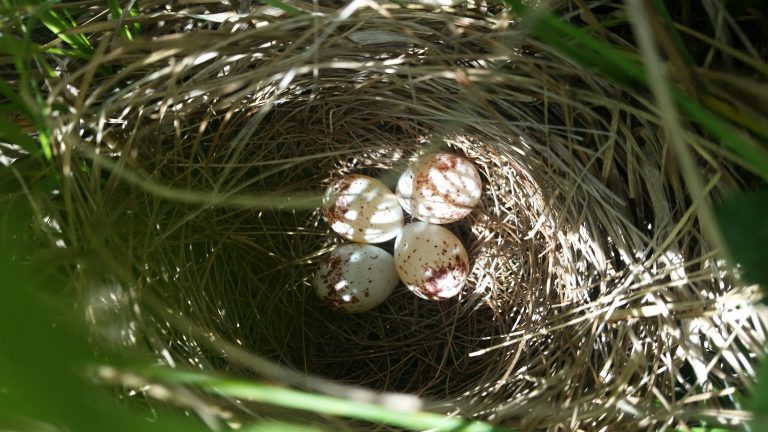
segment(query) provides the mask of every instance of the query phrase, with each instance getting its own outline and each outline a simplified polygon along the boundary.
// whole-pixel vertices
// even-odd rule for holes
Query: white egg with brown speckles
[[[399,282],[393,256],[379,247],[367,244],[345,244],[336,247],[321,259],[315,277],[314,285],[316,293],[324,304],[341,312],[354,313],[367,311],[381,304],[393,291]]]
[[[396,197],[387,186],[377,179],[363,175],[353,174],[342,178],[330,186],[326,191],[323,201],[323,212],[326,219],[334,231],[346,239],[356,242],[369,243],[379,243],[387,241],[397,236],[404,223],[403,213]]]
[[[415,222],[405,226],[395,241],[394,260],[399,277],[413,293],[423,298],[434,300],[441,300],[453,297],[460,293],[466,282],[468,276],[469,264],[467,253],[461,242],[454,234],[444,227],[424,222]]]
[[[415,218],[432,223],[443,224],[457,221],[467,216],[480,201],[482,189],[482,181],[478,171],[470,161],[460,156],[448,153],[435,153],[423,157],[413,167],[409,167],[399,178],[396,190],[398,200],[403,208]]]

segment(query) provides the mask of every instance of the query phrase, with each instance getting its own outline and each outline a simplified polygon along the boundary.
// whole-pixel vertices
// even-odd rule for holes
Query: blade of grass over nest
[[[242,194],[236,195],[219,193],[215,191],[205,191],[171,187],[154,181],[146,176],[125,167],[124,165],[102,156],[92,151],[84,151],[83,146],[79,146],[84,155],[99,163],[105,168],[113,172],[126,182],[142,189],[149,193],[170,200],[190,204],[225,207],[256,209],[314,209],[320,207],[322,200],[322,193],[302,192],[266,194]]]
[[[650,88],[649,78],[642,66],[633,56],[609,44],[587,34],[577,27],[546,12],[529,7],[518,0],[504,0],[514,11],[528,20],[530,30],[540,39],[583,66],[595,69],[610,78],[630,88],[643,87]],[[742,164],[768,180],[768,150],[764,147],[741,134],[711,111],[696,101],[679,88],[672,88],[672,96],[683,111],[708,131],[717,137],[728,147],[740,156]]]
[[[511,429],[494,427],[488,423],[426,412],[405,412],[370,403],[341,399],[279,387],[261,383],[224,378],[196,372],[188,372],[172,369],[151,367],[137,371],[151,378],[179,384],[188,384],[206,391],[226,396],[288,408],[313,412],[320,414],[339,416],[367,421],[372,423],[383,424],[414,430],[430,430],[452,432],[511,432]]]
[[[356,397],[369,401],[375,401],[383,405],[392,406],[396,404],[404,410],[414,411],[424,409],[424,402],[416,396],[397,393],[382,393],[359,387],[346,385],[302,373],[273,362],[222,338],[211,339],[207,330],[182,316],[165,313],[168,309],[166,305],[155,298],[149,297],[147,303],[154,311],[160,314],[176,327],[189,329],[190,333],[196,337],[200,337],[206,344],[234,361],[275,381],[337,398],[351,399]]]

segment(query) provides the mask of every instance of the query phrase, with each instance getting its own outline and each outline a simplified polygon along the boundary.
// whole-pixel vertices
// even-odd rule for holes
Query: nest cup
[[[64,207],[67,241],[90,251],[76,281],[101,343],[146,348],[170,365],[281,380],[239,362],[232,349],[253,353],[297,372],[378,391],[409,393],[427,400],[431,409],[527,428],[647,427],[684,420],[700,407],[731,408],[735,402],[728,396],[711,396],[717,388],[747,389],[753,373],[751,354],[763,343],[764,310],[749,306],[756,293],[736,286],[689,212],[691,203],[660,131],[659,119],[644,96],[625,92],[577,67],[527,36],[502,9],[449,8],[438,11],[423,7],[354,3],[340,9],[302,3],[311,14],[292,15],[270,8],[257,8],[219,24],[196,14],[165,12],[163,25],[147,25],[144,39],[111,41],[97,60],[101,67],[128,63],[111,75],[90,82],[88,67],[72,76],[71,85],[90,84],[87,88],[62,87],[52,100],[72,109],[53,118],[65,186],[75,205]],[[319,208],[324,187],[347,173],[373,175],[392,187],[410,159],[431,150],[451,151],[473,160],[484,181],[483,200],[466,219],[447,226],[462,239],[470,257],[469,283],[459,297],[441,303],[422,300],[402,287],[374,311],[347,316],[327,309],[315,298],[311,282],[318,258],[339,240],[323,220]],[[717,178],[708,191],[715,197],[738,180],[738,169],[715,157],[700,166],[705,178]],[[718,147],[691,133],[686,137],[716,155]]]

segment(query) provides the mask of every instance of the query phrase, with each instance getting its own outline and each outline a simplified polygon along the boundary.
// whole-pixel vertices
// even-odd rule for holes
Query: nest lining
[[[659,132],[659,120],[643,96],[623,92],[529,40],[504,17],[485,18],[472,11],[441,12],[380,6],[362,7],[343,20],[338,11],[298,18],[254,14],[239,21],[239,32],[229,24],[181,38],[166,28],[200,27],[196,17],[170,16],[154,37],[116,45],[99,60],[106,66],[118,60],[132,65],[88,88],[85,104],[55,118],[60,159],[77,211],[66,216],[73,226],[70,240],[97,252],[129,285],[122,288],[139,311],[121,317],[135,332],[112,341],[130,346],[145,343],[175,364],[253,376],[249,371],[142,306],[145,297],[157,297],[203,330],[296,370],[377,390],[411,393],[433,400],[437,409],[525,427],[643,427],[688,419],[705,399],[710,406],[733,407],[730,399],[700,396],[722,387],[746,388],[753,369],[744,356],[764,342],[764,311],[742,305],[753,293],[735,286],[688,211],[691,204]],[[343,315],[324,309],[314,297],[309,281],[319,255],[336,240],[316,209],[325,184],[347,173],[370,174],[392,184],[408,160],[427,148],[446,148],[474,160],[486,183],[482,203],[467,219],[449,226],[466,244],[472,266],[468,287],[459,298],[438,304],[417,298],[402,287],[378,309],[359,315]],[[720,148],[691,132],[687,138],[710,157],[701,160],[701,171],[719,179],[709,192],[716,197],[726,183],[737,183],[738,167],[716,158]],[[71,170],[73,159],[89,165],[89,171]],[[64,86],[55,101],[73,102]]]

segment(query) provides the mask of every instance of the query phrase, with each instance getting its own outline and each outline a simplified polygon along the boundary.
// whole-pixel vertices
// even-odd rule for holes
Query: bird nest
[[[754,353],[764,341],[765,313],[752,305],[754,291],[738,287],[702,231],[676,162],[669,153],[658,115],[647,95],[619,88],[572,63],[530,37],[502,7],[432,8],[356,1],[342,8],[300,2],[297,16],[266,6],[238,14],[205,3],[172,10],[160,5],[138,17],[145,35],[136,39],[104,38],[94,61],[72,74],[50,97],[57,114],[51,118],[62,182],[62,238],[85,251],[76,282],[100,343],[129,348],[146,347],[167,364],[283,382],[305,374],[340,385],[416,395],[434,410],[528,428],[656,427],[715,416],[722,421],[740,421],[732,394],[750,386]],[[337,240],[319,210],[323,189],[345,173],[373,175],[391,186],[414,155],[436,149],[463,155],[476,165],[484,182],[481,203],[467,218],[446,226],[464,242],[470,258],[470,279],[460,296],[440,303],[418,298],[402,286],[377,309],[357,315],[327,310],[315,296],[311,283],[317,261]],[[700,151],[699,168],[712,198],[720,197],[726,185],[738,184],[740,168],[719,155],[724,150],[692,130],[684,137]],[[107,35],[116,24],[97,20],[84,30]]]

